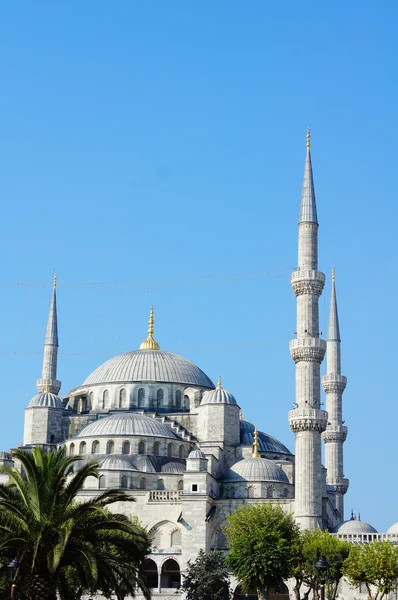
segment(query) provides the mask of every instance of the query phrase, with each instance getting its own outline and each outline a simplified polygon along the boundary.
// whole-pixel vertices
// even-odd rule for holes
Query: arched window
[[[145,490],[146,488],[146,481],[145,477],[142,477],[140,481],[140,488],[141,490]]]
[[[159,456],[160,454],[160,442],[155,442],[153,449],[153,453],[155,456]]]
[[[180,445],[179,450],[179,459],[184,458],[184,446],[182,445]]]
[[[284,488],[283,491],[283,497],[286,498],[289,496],[289,492],[288,488]]]
[[[54,434],[51,434],[50,439],[50,443],[54,443],[55,442],[55,438]]]
[[[175,530],[171,532],[170,541],[170,547],[172,547],[181,546],[182,540],[182,538],[181,529],[175,529]]]
[[[176,393],[176,406],[177,408],[181,408],[182,396],[182,392],[179,390],[177,390]]]
[[[79,448],[79,454],[82,455],[86,454],[86,442],[81,442]]]
[[[221,550],[225,549],[228,547],[225,535],[221,529],[220,529],[217,534],[216,543],[216,547]]]
[[[157,490],[163,490],[165,489],[164,485],[164,481],[163,479],[159,479],[157,482]]]
[[[248,486],[247,491],[247,498],[254,498],[254,486]]]
[[[119,408],[126,408],[127,406],[127,401],[126,403],[127,397],[126,389],[122,388],[119,392]]]
[[[109,442],[108,440],[106,452],[108,454],[113,454],[115,451],[115,445],[113,441],[111,439]]]
[[[98,454],[100,451],[100,445],[99,441],[95,440],[97,441],[93,441],[92,446],[92,454]]]
[[[138,449],[138,454],[145,454],[146,452],[145,442],[141,441],[139,444]]]
[[[151,541],[153,546],[158,548],[161,544],[162,530],[157,527],[154,527],[149,533],[149,537]]]
[[[138,407],[144,407],[145,403],[145,390],[144,388],[140,388],[138,391]]]
[[[124,441],[122,447],[122,454],[130,454],[130,443],[128,441]]]
[[[94,396],[93,392],[90,392],[89,397],[89,405],[88,410],[92,410],[94,401]]]
[[[75,444],[73,443],[71,443],[69,448],[69,452],[70,456],[73,456],[75,452]]]
[[[190,404],[189,396],[188,395],[184,395],[184,408],[188,409]]]
[[[172,445],[173,444],[169,443],[167,449],[167,455],[168,457],[172,457]]]
[[[109,392],[108,390],[104,390],[102,398],[102,408],[104,409],[108,407],[109,403]]]
[[[157,392],[157,407],[159,408],[163,406],[163,403],[164,393],[163,389],[158,389]]]
[[[156,563],[150,559],[146,559],[143,565],[143,570],[147,580],[149,588],[152,588],[157,590],[158,586],[158,571]]]
[[[173,559],[169,559],[162,565],[161,578],[161,588],[175,589],[179,589],[181,584],[181,578],[180,569],[178,563]]]
[[[83,411],[83,401],[81,397],[78,402],[78,405],[77,410],[78,414],[81,414]]]
[[[179,480],[178,483],[178,489],[179,491],[183,491],[183,489],[184,485],[183,480]]]
[[[107,486],[106,485],[105,475],[100,475],[99,480],[99,489],[103,489]]]
[[[126,474],[121,477],[121,488],[123,489],[127,489],[128,485],[128,482]]]
[[[267,486],[266,491],[266,497],[269,498],[273,498],[273,493],[274,489],[273,486]]]

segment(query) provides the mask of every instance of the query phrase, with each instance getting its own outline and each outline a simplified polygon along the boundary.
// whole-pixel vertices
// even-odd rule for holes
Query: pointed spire
[[[258,441],[258,431],[256,426],[254,433],[253,447],[252,458],[259,458],[261,457],[258,451],[259,442]]]
[[[154,329],[154,309],[151,305],[149,321],[148,336],[146,340],[140,345],[140,350],[159,350],[160,348],[159,344],[155,341],[153,337]]]
[[[52,296],[50,306],[44,344],[44,348],[42,372],[42,377],[37,382],[37,388],[39,392],[43,392],[48,386],[49,392],[58,394],[61,384],[57,379],[57,359],[59,342],[58,337],[57,310],[56,288],[57,282],[57,277],[54,271]]]
[[[299,223],[308,222],[318,223],[317,216],[316,204],[312,170],[310,147],[311,143],[311,131],[309,126],[307,131],[306,142],[306,148],[307,148],[303,183],[301,201]]]
[[[52,298],[51,300],[45,340],[45,344],[51,344],[57,346],[59,345],[58,340],[57,312],[56,299],[56,293],[57,277],[54,271],[53,283],[53,287]]]
[[[340,341],[340,334],[338,314],[336,293],[335,284],[335,270],[333,266],[332,271],[332,287],[331,292],[330,311],[329,316],[328,337],[328,341]]]
[[[221,377],[221,376],[218,377],[217,388],[218,390],[222,390]]]

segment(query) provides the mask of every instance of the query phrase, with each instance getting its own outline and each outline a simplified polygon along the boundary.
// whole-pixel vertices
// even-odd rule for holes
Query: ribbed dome
[[[190,452],[189,456],[188,454],[188,459],[206,459],[206,457],[204,453],[200,450],[198,449]]]
[[[259,448],[258,446],[259,452],[280,453],[291,455],[291,452],[277,439],[263,432],[259,431],[258,434]],[[241,445],[253,446],[255,428],[254,424],[244,420],[240,420],[240,441]]]
[[[398,535],[398,522],[395,523],[389,527],[386,533],[389,534],[394,534]]]
[[[140,414],[130,413],[116,413],[104,418],[98,419],[84,427],[77,435],[77,437],[125,436],[150,436],[176,439],[180,438],[166,425],[155,420],[155,419]]]
[[[48,392],[41,392],[34,396],[29,403],[27,407],[47,407],[60,409],[64,408],[62,400],[56,395],[52,393]]]
[[[261,458],[250,458],[239,461],[231,467],[225,479],[229,481],[275,481],[289,483],[288,476],[284,473],[283,469],[270,460]]]
[[[117,471],[126,470],[137,470],[133,466],[128,460],[114,456],[105,459],[101,462],[99,468],[103,470],[113,470]]]
[[[344,534],[360,534],[377,533],[377,530],[370,525],[360,520],[355,519],[351,519],[344,522],[337,526],[334,530],[335,533]]]
[[[209,391],[205,392],[201,401],[201,405],[212,404],[237,404],[236,400],[232,394],[226,390],[217,388]]]
[[[109,383],[134,382],[152,382],[178,383],[186,385],[193,385],[208,388],[214,388],[213,382],[196,365],[181,357],[172,353],[159,350],[137,350],[120,355],[109,360],[99,367],[84,381],[83,386]]]
[[[171,461],[166,463],[161,467],[161,472],[163,473],[176,474],[182,474],[186,471],[183,464],[176,461]]]

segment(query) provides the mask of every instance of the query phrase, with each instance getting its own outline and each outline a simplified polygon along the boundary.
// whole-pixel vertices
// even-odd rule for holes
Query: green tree
[[[293,576],[295,580],[294,591],[296,600],[301,600],[301,590],[304,583],[305,591],[302,597],[306,600],[312,591],[317,598],[319,589],[319,583],[314,565],[320,556],[324,557],[329,563],[329,568],[325,580],[325,588],[327,600],[335,600],[337,593],[338,585],[343,575],[342,572],[343,563],[349,555],[352,547],[349,543],[338,539],[327,531],[323,531],[319,528],[316,530],[305,530],[300,532],[300,536],[295,542],[293,549]]]
[[[352,585],[364,584],[367,589],[369,598],[376,600],[381,600],[395,589],[398,583],[398,547],[387,541],[373,541],[373,542],[362,546],[358,545],[353,546],[352,550],[343,567],[343,572]]]
[[[216,550],[206,553],[201,549],[198,556],[194,562],[188,560],[187,570],[184,576],[181,589],[186,593],[186,600],[229,600],[230,596],[229,579],[223,553]]]
[[[227,525],[224,530],[229,547],[226,562],[241,585],[244,592],[249,592],[251,588],[256,588],[259,600],[265,600],[270,587],[276,586],[292,575],[292,567],[293,545],[299,534],[299,530],[291,514],[286,513],[278,506],[274,506],[269,503],[264,503],[251,506],[244,506],[227,517]]]
[[[136,584],[142,590],[146,598],[151,598],[142,567],[150,546],[147,534],[141,527],[123,515],[113,514],[106,508],[117,502],[125,502],[133,500],[132,496],[113,490],[109,490],[85,502],[76,502],[77,495],[83,488],[88,476],[98,477],[98,465],[90,463],[73,472],[78,456],[67,457],[65,449],[47,453],[39,447],[29,452],[18,450],[14,452],[14,458],[21,464],[22,472],[15,468],[1,468],[9,477],[8,484],[0,484],[0,577],[4,572],[9,560],[16,556],[24,563],[21,572],[21,588],[30,600],[56,600],[57,591],[62,599],[78,598],[84,588],[91,591],[101,590],[108,598],[113,590],[117,595],[121,586],[125,588],[134,596]]]

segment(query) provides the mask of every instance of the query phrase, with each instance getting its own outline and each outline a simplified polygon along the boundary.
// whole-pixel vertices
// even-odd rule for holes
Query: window
[[[145,403],[145,390],[144,388],[140,388],[138,391],[138,407],[144,407]]]
[[[153,453],[155,456],[159,456],[160,454],[160,442],[155,442],[153,449]]]
[[[138,454],[145,454],[146,452],[145,442],[141,441],[139,444],[138,449]]]
[[[148,586],[156,590],[158,589],[158,572],[156,563],[150,559],[146,559],[143,564],[143,568],[146,578],[148,582]]]
[[[88,409],[91,410],[93,408],[94,396],[93,392],[90,392],[89,397],[89,405]]]
[[[178,489],[179,491],[183,491],[184,483],[183,485],[183,480],[179,480],[178,483]]]
[[[55,437],[53,433],[50,437],[50,443],[54,443],[55,441]]]
[[[81,442],[79,448],[79,454],[82,455],[86,454],[86,442]]]
[[[130,443],[127,441],[125,441],[122,446],[122,454],[130,454]]]
[[[180,569],[178,563],[173,559],[169,559],[162,565],[161,578],[161,588],[163,589],[167,588],[168,589],[179,589],[181,584],[181,578]]]
[[[192,492],[197,492],[198,490],[198,484],[192,484]]]
[[[176,406],[177,408],[181,408],[182,394],[183,393],[179,390],[177,390],[176,393]]]
[[[167,455],[168,457],[172,457],[172,445],[173,444],[169,443],[167,449]]]
[[[156,403],[158,408],[162,407],[163,405],[164,393],[163,389],[158,389],[157,392],[157,398]]]
[[[190,402],[188,395],[184,395],[184,408],[188,409],[189,408]]]
[[[127,408],[127,396],[126,389],[122,388],[119,392],[119,408]]]
[[[157,483],[157,490],[164,490],[165,488],[164,484],[164,480],[163,479],[159,479]]]
[[[184,458],[184,446],[181,445],[179,448],[179,458]]]
[[[104,409],[108,407],[109,401],[109,392],[108,390],[104,390],[102,398],[102,408]]]
[[[100,450],[100,445],[99,441],[93,441],[92,446],[92,454],[98,454]]]
[[[181,530],[179,529],[177,529],[171,532],[170,541],[171,547],[180,546],[181,546],[182,541],[182,537]]]
[[[107,446],[106,453],[109,454],[113,454],[115,450],[115,445],[113,441],[108,441]]]
[[[269,498],[273,498],[273,493],[274,489],[273,486],[267,486],[266,491],[266,497]]]
[[[146,481],[145,477],[142,477],[140,481],[140,488],[141,490],[145,490],[146,488]]]
[[[284,488],[283,491],[283,496],[284,498],[288,498],[289,494],[289,492],[288,488]]]
[[[73,443],[70,444],[69,452],[70,456],[73,456],[75,452],[75,444]]]
[[[254,486],[248,486],[247,491],[247,498],[254,498]]]
[[[121,477],[121,488],[123,489],[127,489],[128,485],[128,482],[126,474]]]
[[[106,485],[105,475],[101,475],[99,478],[99,489],[103,489],[107,486]]]
[[[225,549],[228,547],[227,544],[226,538],[222,530],[218,530],[217,535],[216,541],[216,545],[217,549]]]
[[[151,539],[153,547],[159,547],[161,544],[162,529],[154,528],[149,533],[149,538]]]

